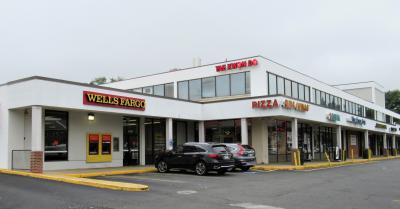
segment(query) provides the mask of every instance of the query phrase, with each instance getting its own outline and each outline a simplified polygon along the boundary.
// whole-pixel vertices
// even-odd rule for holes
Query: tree
[[[94,79],[90,82],[90,84],[95,85],[100,85],[110,82],[110,83],[120,81],[124,80],[123,79],[123,78],[118,76],[117,78],[111,78],[107,79],[107,78],[103,76],[104,77],[98,77]]]
[[[392,90],[394,91],[389,91],[385,93],[386,104],[386,108],[400,114],[400,91],[398,90]]]

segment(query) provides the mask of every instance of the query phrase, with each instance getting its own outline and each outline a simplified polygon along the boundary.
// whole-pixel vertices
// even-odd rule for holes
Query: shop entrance
[[[146,164],[153,164],[154,162],[155,155],[162,151],[166,150],[166,123],[165,119],[159,118],[146,118],[144,123],[145,127],[145,158]]]
[[[331,160],[334,159],[335,151],[335,149],[333,141],[335,132],[334,134],[333,128],[329,127],[320,126],[315,129],[314,146],[314,160],[317,160],[326,161],[326,155],[328,155]]]
[[[298,126],[298,147],[300,151],[302,151],[304,158],[304,160],[309,161],[311,161],[313,157],[312,156],[312,146],[313,148],[312,139],[312,127],[309,125],[301,123],[299,123]]]
[[[370,137],[369,138],[370,148],[372,152],[373,156],[380,156],[384,155],[383,142],[383,135],[372,134],[368,136]]]
[[[123,120],[123,165],[126,166],[130,166],[139,165],[140,160],[139,147],[140,139],[139,132],[140,134],[139,123],[139,118],[128,117],[124,117]]]

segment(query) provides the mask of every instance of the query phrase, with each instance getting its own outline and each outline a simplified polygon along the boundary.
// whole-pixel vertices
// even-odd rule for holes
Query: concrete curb
[[[98,188],[115,190],[126,191],[147,191],[150,189],[147,185],[128,183],[108,181],[103,180],[89,179],[82,178],[69,176],[59,175],[50,175],[33,173],[21,171],[17,171],[4,169],[0,169],[0,173],[6,174],[23,176],[41,179],[56,181],[73,184],[94,187]]]
[[[137,169],[125,170],[107,171],[94,172],[84,173],[68,174],[64,174],[62,175],[68,176],[82,178],[86,178],[102,176],[122,175],[133,174],[139,174],[148,173],[152,173],[158,171],[154,168],[145,168],[141,169]]]
[[[367,159],[358,159],[354,161],[334,162],[328,162],[304,165],[302,166],[285,165],[281,166],[277,165],[257,165],[252,168],[252,170],[269,171],[284,171],[303,170],[307,170],[323,168],[331,168],[349,165],[365,164],[374,162],[375,161],[398,159],[400,158],[400,156],[389,156],[391,157],[386,157]]]

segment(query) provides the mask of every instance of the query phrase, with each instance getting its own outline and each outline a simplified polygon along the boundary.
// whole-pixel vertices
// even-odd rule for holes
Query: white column
[[[384,149],[387,149],[388,148],[387,144],[388,146],[387,141],[387,136],[386,132],[383,136],[383,145]]]
[[[343,130],[343,141],[342,148],[343,150],[347,150],[347,141],[346,130]]]
[[[174,82],[174,98],[178,98],[178,87],[177,82]]]
[[[43,112],[42,107],[38,106],[33,106],[32,109],[32,126],[31,135],[32,133],[31,140],[31,150],[34,151],[43,151]]]
[[[166,121],[166,150],[172,150],[173,148],[173,119],[171,118],[167,118]]]
[[[140,142],[139,141],[140,149],[140,165],[144,165],[146,164],[145,153],[145,145],[146,147],[145,138],[146,138],[145,133],[145,118],[143,117],[141,117],[139,121],[139,128],[140,134],[139,132]]]
[[[241,143],[245,145],[249,144],[248,143],[248,128],[247,119],[245,118],[241,118]]]
[[[205,142],[205,130],[204,121],[199,121],[198,124],[198,130],[199,142]]]
[[[298,149],[298,122],[297,118],[294,118],[291,122],[291,130],[292,134],[291,132],[292,138],[292,149]]]
[[[396,148],[396,137],[394,134],[392,137],[392,149],[395,150]],[[394,151],[393,152],[394,154]]]
[[[252,146],[255,150],[256,154],[256,159],[258,164],[267,164],[269,163],[268,154],[268,130],[267,123],[266,119],[262,118],[253,118],[252,121],[251,132],[252,130]]]
[[[369,145],[369,132],[370,131],[366,130],[364,132],[364,145],[365,149],[369,149],[370,148]]]
[[[339,125],[336,129],[336,144],[339,148],[340,149],[342,150],[343,149],[342,144],[342,133],[341,135],[342,127],[340,126]]]

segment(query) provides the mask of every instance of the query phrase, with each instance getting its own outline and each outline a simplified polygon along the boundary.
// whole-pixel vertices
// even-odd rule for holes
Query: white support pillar
[[[370,148],[369,145],[369,132],[370,131],[366,130],[364,132],[364,147],[365,149],[369,149]]]
[[[199,121],[198,124],[198,130],[199,142],[203,143],[204,141],[205,143],[205,130],[204,121]]]
[[[342,144],[342,136],[341,131],[342,133],[342,128],[341,126],[337,126],[336,131],[336,144],[339,148],[341,150],[343,149]]]
[[[31,150],[34,151],[43,151],[43,112],[42,107],[37,106],[33,106],[32,109],[32,132],[31,141],[32,139],[31,146]]]
[[[145,118],[143,117],[141,117],[139,121],[139,137],[140,143],[139,141],[140,149],[140,165],[144,166],[146,164],[145,153],[146,155],[145,150],[146,150],[145,148],[146,144],[145,139],[146,138],[145,133]]]
[[[291,121],[291,127],[292,143],[292,150],[297,150],[298,148],[298,120],[299,119],[295,118]]]
[[[347,149],[347,141],[346,130],[343,130],[343,141],[342,148],[345,152]]]
[[[392,151],[393,149],[392,154],[395,155],[396,155],[396,150],[395,152],[396,148],[396,136],[394,135],[392,135]]]
[[[172,150],[173,148],[173,119],[171,118],[167,118],[166,121],[166,150]]]
[[[36,173],[42,173],[43,171],[44,151],[43,153],[44,147],[44,142],[43,144],[44,138],[44,133],[43,135],[44,130],[43,121],[43,111],[42,107],[38,106],[33,106],[32,109],[32,119],[31,140],[31,159],[30,168],[31,172]]]
[[[338,160],[342,160],[341,157],[342,159],[342,154],[341,154],[343,149],[342,144],[342,128],[341,126],[337,126],[336,131],[336,145],[338,148],[339,149],[335,150],[335,159]]]
[[[248,128],[247,119],[245,118],[241,118],[241,143],[245,145],[248,145]]]

